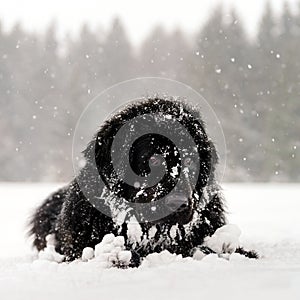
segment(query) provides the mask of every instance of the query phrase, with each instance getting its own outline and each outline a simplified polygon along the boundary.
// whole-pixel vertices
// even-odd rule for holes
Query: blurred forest
[[[19,23],[8,32],[0,28],[0,97],[1,101],[0,134],[1,138],[0,159],[0,181],[68,181],[73,175],[71,156],[72,137],[76,123],[84,107],[105,88],[124,80],[144,76],[157,76],[175,79],[191,86],[203,95],[211,105],[221,121],[227,144],[227,167],[224,180],[229,181],[285,181],[298,182],[300,178],[300,120],[300,10],[292,13],[286,4],[279,18],[275,16],[267,4],[255,37],[248,36],[238,15],[233,9],[229,15],[225,15],[221,7],[217,7],[193,37],[184,33],[179,28],[171,33],[158,25],[137,48],[132,46],[121,20],[115,18],[108,32],[90,30],[89,25],[84,25],[76,38],[67,37],[64,41],[57,39],[56,27],[53,23],[43,35],[24,31]]]

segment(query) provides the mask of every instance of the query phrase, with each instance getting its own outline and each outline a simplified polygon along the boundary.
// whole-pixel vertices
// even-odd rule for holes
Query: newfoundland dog
[[[190,107],[184,102],[172,98],[164,99],[156,97],[139,101],[128,105],[105,122],[84,151],[85,162],[73,181],[48,197],[32,216],[30,232],[34,237],[34,246],[40,251],[47,246],[47,235],[52,234],[55,238],[55,250],[64,256],[65,261],[70,261],[81,257],[84,248],[89,247],[95,248],[108,233],[124,237],[126,251],[131,251],[130,266],[138,266],[143,258],[149,254],[165,250],[184,256],[192,256],[197,249],[205,254],[216,253],[236,252],[255,259],[258,255],[253,251],[248,251],[221,238],[217,239],[218,247],[214,247],[205,241],[219,229],[226,227],[224,200],[215,178],[215,170],[218,158],[214,145],[206,133],[204,124],[198,111]]]

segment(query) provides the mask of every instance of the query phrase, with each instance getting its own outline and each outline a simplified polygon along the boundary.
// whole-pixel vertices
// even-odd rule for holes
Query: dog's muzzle
[[[187,196],[184,193],[180,192],[175,192],[177,193],[173,193],[167,196],[166,195],[165,204],[166,206],[170,211],[175,212],[180,212],[186,210],[189,206],[189,200]]]

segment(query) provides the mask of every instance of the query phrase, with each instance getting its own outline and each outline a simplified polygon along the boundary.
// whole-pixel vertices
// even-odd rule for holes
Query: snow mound
[[[45,249],[44,249],[38,253],[38,257],[40,260],[44,260],[51,261],[59,263],[63,261],[64,260],[64,256],[60,254],[55,251],[55,238],[53,234],[49,235],[46,238],[47,245]]]
[[[92,259],[93,257],[94,259],[94,249],[90,247],[87,247],[83,249],[82,256],[82,261],[87,261]]]
[[[241,234],[241,230],[235,225],[231,224],[228,224],[223,226],[216,230],[214,234],[210,237],[205,238],[204,244],[215,252],[219,254],[224,253],[230,253],[228,254],[234,253],[236,249],[239,245],[240,244],[239,239],[239,238]]]
[[[143,259],[141,266],[141,268],[148,267],[155,267],[164,265],[168,265],[174,262],[182,260],[182,255],[179,255],[173,254],[166,250],[164,250],[163,252],[150,254]]]

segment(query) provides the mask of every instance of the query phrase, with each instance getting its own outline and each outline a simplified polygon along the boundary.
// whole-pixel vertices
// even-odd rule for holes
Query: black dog
[[[31,222],[31,232],[34,236],[34,245],[39,251],[46,247],[46,236],[54,233],[56,241],[56,251],[64,255],[66,262],[81,257],[84,247],[93,247],[101,241],[105,235],[111,233],[124,236],[126,248],[132,252],[131,266],[138,266],[141,259],[150,253],[168,250],[173,253],[189,256],[198,248],[207,253],[215,252],[203,245],[204,239],[212,235],[219,228],[226,224],[223,200],[219,187],[215,180],[215,167],[217,163],[217,156],[215,148],[205,131],[204,124],[198,112],[178,100],[153,98],[130,105],[107,121],[101,128],[84,152],[86,163],[74,180],[68,185],[50,196],[36,211]],[[139,221],[140,237],[134,239],[129,231],[133,219]],[[129,208],[131,204],[153,204],[149,213]],[[254,251],[246,251],[239,247],[234,251],[256,259],[257,255]],[[184,141],[188,134],[196,145],[193,149]],[[116,135],[131,121],[129,126],[119,137],[117,143],[113,145]],[[153,180],[147,187],[144,179]],[[161,218],[154,215],[163,212]],[[160,130],[167,134],[160,134],[156,131]],[[177,144],[172,141],[172,137],[176,138]]]

